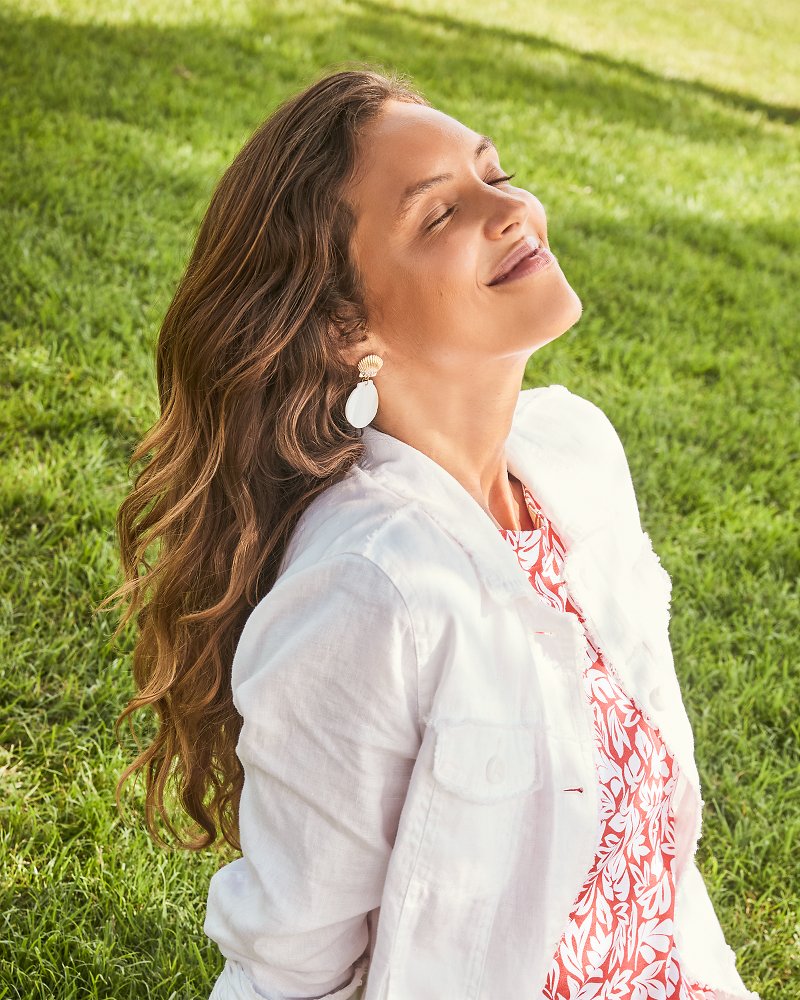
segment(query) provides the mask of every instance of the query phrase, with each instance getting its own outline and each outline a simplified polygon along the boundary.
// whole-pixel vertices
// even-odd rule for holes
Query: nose
[[[487,215],[487,226],[488,234],[492,239],[501,236],[514,226],[525,229],[532,214],[532,208],[528,198],[518,193],[497,188],[494,192],[496,196],[491,201]]]

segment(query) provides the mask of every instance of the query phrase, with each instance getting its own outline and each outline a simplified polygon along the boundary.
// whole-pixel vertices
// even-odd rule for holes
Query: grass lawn
[[[152,353],[155,336],[214,183],[251,131],[279,101],[345,59],[407,71],[436,106],[498,140],[502,166],[541,198],[548,212],[550,243],[585,306],[581,322],[529,361],[527,385],[562,383],[604,407],[625,442],[646,528],[674,582],[671,629],[676,666],[695,733],[706,812],[698,859],[743,978],[764,1000],[800,998],[800,770],[798,560],[798,179],[797,7],[791,0],[599,3],[590,0],[378,3],[373,0],[311,2],[0,1],[2,86],[0,90],[0,351],[2,355],[0,611],[0,998],[196,1000],[207,996],[223,958],[202,933],[208,879],[229,854],[166,852],[153,847],[138,816],[141,794],[128,793],[125,821],[117,814],[112,791],[132,749],[117,746],[111,725],[131,692],[129,638],[110,647],[111,619],[92,610],[118,581],[112,519],[127,486],[127,456],[157,413]]]

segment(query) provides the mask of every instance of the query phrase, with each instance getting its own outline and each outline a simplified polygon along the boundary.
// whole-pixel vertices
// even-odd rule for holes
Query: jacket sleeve
[[[369,558],[353,552],[326,557],[312,566],[284,574],[249,616],[238,644],[233,667],[234,704],[244,720],[236,751],[245,772],[239,814],[242,857],[218,870],[211,879],[204,930],[227,958],[211,996],[212,1000],[298,1000],[354,997],[368,966],[369,912],[380,906],[387,869],[411,775],[421,742],[417,695],[417,654],[413,627],[402,596],[386,573]]]

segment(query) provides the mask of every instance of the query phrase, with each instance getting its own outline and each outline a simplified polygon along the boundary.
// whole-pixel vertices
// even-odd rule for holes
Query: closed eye
[[[426,231],[431,231],[443,223],[454,210],[453,206],[426,227]],[[515,173],[498,177],[486,182],[487,183],[493,185],[509,181],[515,177]]]

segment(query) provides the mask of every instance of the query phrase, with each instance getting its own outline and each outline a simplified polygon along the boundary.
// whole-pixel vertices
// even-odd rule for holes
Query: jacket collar
[[[628,540],[628,562],[632,562],[640,530],[625,534],[618,518],[625,501],[638,529],[638,514],[624,491],[625,482],[619,483],[619,462],[602,463],[602,454],[593,456],[590,441],[598,439],[598,420],[608,420],[599,409],[559,384],[520,391],[506,443],[506,460],[509,471],[528,486],[563,541],[571,563],[580,562],[590,539],[619,547],[621,540]],[[406,443],[367,424],[362,431],[366,451],[359,464],[375,478],[412,503],[420,505],[468,554],[483,585],[502,601],[530,595],[530,582],[520,570],[516,554],[483,508],[448,471],[424,453]],[[598,458],[588,463],[579,458]]]
[[[617,670],[628,693],[645,696],[666,664],[649,649],[648,636],[662,642],[664,626],[652,623],[668,617],[669,595],[663,578],[654,587],[653,574],[659,572],[649,537],[642,531],[637,502],[624,450],[613,426],[600,408],[558,384],[521,391],[505,446],[508,470],[527,485],[564,543],[565,551],[563,574],[572,601],[577,605],[595,645]],[[411,446],[368,425],[362,429],[365,452],[358,464],[372,477],[423,510],[466,551],[485,590],[497,602],[520,600],[519,609],[536,628],[542,604],[521,569],[515,552],[477,501],[441,465]],[[672,748],[685,776],[699,797],[699,778],[693,754],[693,740],[688,720],[680,733],[675,729],[677,713],[669,709],[658,714],[674,729]]]

